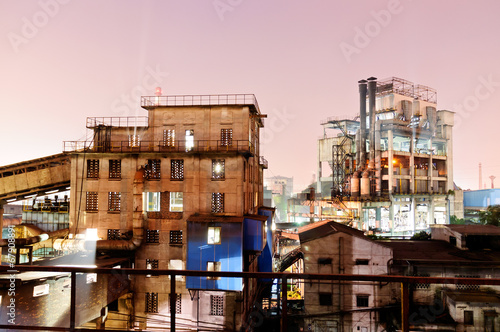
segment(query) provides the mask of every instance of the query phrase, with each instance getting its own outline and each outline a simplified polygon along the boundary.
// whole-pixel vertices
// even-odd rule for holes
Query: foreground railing
[[[125,268],[121,269],[47,266],[37,266],[19,265],[13,266],[1,265],[0,270],[0,275],[8,276],[12,281],[19,273],[32,271],[41,272],[52,272],[69,273],[71,277],[70,291],[71,295],[70,318],[69,327],[29,326],[6,324],[0,326],[8,330],[24,330],[73,331],[108,331],[104,329],[85,329],[76,327],[76,274],[85,273],[90,274],[94,273],[111,275],[119,279],[128,280],[129,275],[139,275],[170,276],[170,294],[176,294],[176,276],[215,277],[222,277],[252,279],[281,279],[280,308],[282,307],[280,321],[281,331],[287,331],[287,310],[282,310],[287,307],[287,287],[289,279],[306,281],[332,281],[398,283],[401,287],[401,295],[402,331],[409,331],[410,304],[409,297],[410,286],[420,284],[449,284],[472,285],[500,285],[500,279],[464,278],[424,277],[384,275],[358,275],[336,274],[268,273],[262,272],[257,273],[245,272],[216,272],[204,271],[170,270],[133,269]],[[170,296],[170,331],[176,331],[176,296]],[[125,331],[114,329],[114,331]]]
[[[141,106],[144,107],[169,106],[197,106],[220,105],[253,105],[259,113],[260,111],[256,98],[254,94],[224,94],[222,95],[182,95],[160,96],[143,96],[141,99]]]

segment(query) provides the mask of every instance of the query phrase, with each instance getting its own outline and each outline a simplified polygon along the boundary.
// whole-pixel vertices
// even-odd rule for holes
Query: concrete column
[[[414,233],[416,232],[416,199],[413,195],[411,198],[411,206],[410,221],[412,225],[413,234]]]
[[[410,188],[410,193],[413,194],[415,193],[415,184],[416,182],[415,178],[414,159],[414,136],[412,135],[410,143],[410,149],[409,168],[410,179],[409,184]]]
[[[452,126],[444,126],[443,130],[446,130],[446,151],[447,157],[446,161],[447,175],[447,179],[446,192],[449,190],[454,190],[453,177],[453,147],[452,130]]]
[[[428,167],[428,175],[427,192],[431,194],[433,194],[432,193],[434,189],[432,186],[433,182],[432,169],[433,171],[433,164],[432,145],[432,137],[430,137],[428,145],[429,156]]]
[[[429,200],[428,207],[428,225],[432,225],[435,224],[434,217],[434,197],[431,196]]]
[[[392,194],[393,192],[394,179],[393,178],[394,171],[393,162],[394,159],[393,154],[393,132],[392,130],[388,130],[388,186],[389,194]]]

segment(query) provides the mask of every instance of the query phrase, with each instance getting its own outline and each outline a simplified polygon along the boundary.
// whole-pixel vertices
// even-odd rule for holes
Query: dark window
[[[158,311],[158,293],[151,293],[147,292],[145,298],[145,311],[148,313],[157,313]]]
[[[357,295],[356,298],[356,306],[359,307],[368,307],[369,305],[369,295]]]
[[[177,314],[181,314],[182,304],[182,295],[180,294],[174,294],[175,298],[175,313]],[[169,294],[169,300],[172,295],[173,294]],[[168,307],[170,311],[170,304]]]
[[[480,289],[479,285],[465,284],[458,284],[457,282],[456,287],[457,290],[478,291]],[[454,277],[461,278],[480,278],[480,276],[478,275],[457,275]]]
[[[151,159],[153,160],[148,160],[145,171],[145,175],[146,179],[151,180],[157,180],[161,178],[161,160],[157,159]]]
[[[220,180],[225,178],[225,160],[223,159],[213,159],[212,162],[212,179],[216,180]]]
[[[457,243],[456,238],[457,237],[450,236],[449,239],[449,243],[455,246],[456,246]]]
[[[98,210],[98,192],[87,192],[86,195],[86,211],[93,212],[99,211]]]
[[[159,261],[156,259],[146,259],[146,269],[150,269],[154,270],[158,269],[159,265]]]
[[[109,178],[112,179],[120,179],[121,177],[121,160],[109,160]]]
[[[149,228],[146,232],[146,243],[159,243],[159,230],[149,230]]]
[[[224,211],[224,193],[212,193],[211,208],[211,212],[214,213],[223,213]]]
[[[99,177],[99,160],[87,160],[87,178],[92,179],[98,179]]]
[[[108,211],[113,212],[119,212],[120,210],[120,203],[121,193],[117,192],[109,192],[108,195]]]
[[[182,230],[171,230],[170,233],[170,244],[182,244],[183,240],[183,237]]]
[[[210,310],[210,315],[221,316],[225,315],[224,314],[224,296],[222,295],[210,295],[210,301],[211,305]]]
[[[323,265],[332,264],[332,259],[330,258],[319,258],[318,260],[318,264]]]
[[[464,311],[464,324],[467,325],[474,325],[474,318],[473,311],[465,310]]]
[[[319,293],[319,304],[322,305],[328,306],[332,305],[332,294],[330,293]]]
[[[221,129],[221,146],[231,146],[232,144],[232,129]]]
[[[110,240],[119,240],[121,238],[120,235],[120,230],[118,229],[108,229],[107,235],[107,239]]]
[[[367,259],[356,259],[355,264],[358,265],[369,265],[369,260]]]
[[[174,180],[183,180],[184,178],[184,160],[171,160],[171,179]]]
[[[211,261],[207,262],[207,271],[221,271],[221,262],[218,262]],[[219,280],[220,278],[221,277],[217,277],[207,276],[207,280]]]

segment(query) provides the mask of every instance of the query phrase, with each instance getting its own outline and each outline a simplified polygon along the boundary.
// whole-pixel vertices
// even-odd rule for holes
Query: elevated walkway
[[[50,191],[63,190],[70,186],[70,176],[71,172],[70,155],[63,153],[49,156],[0,167],[0,206],[8,200],[21,200],[29,196],[37,194],[43,195]]]

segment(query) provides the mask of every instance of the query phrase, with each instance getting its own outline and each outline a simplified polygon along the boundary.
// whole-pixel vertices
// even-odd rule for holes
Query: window
[[[468,310],[464,310],[464,324],[467,325],[474,325],[474,318],[473,311]]]
[[[99,177],[99,160],[87,160],[87,178],[90,179],[98,179]]]
[[[133,135],[129,135],[129,147],[140,147],[140,142],[139,135],[135,134],[131,134]]]
[[[319,304],[321,305],[330,306],[333,304],[332,299],[332,294],[330,293],[319,293]]]
[[[170,192],[170,202],[169,211],[172,212],[183,212],[183,193],[181,192]]]
[[[98,210],[98,192],[86,192],[86,211],[93,212],[97,212]]]
[[[182,301],[182,295],[180,294],[174,294],[175,298],[175,313],[177,314],[181,314],[182,308],[181,309]],[[172,294],[169,294],[169,299],[171,298]],[[170,304],[168,307],[170,311]]]
[[[151,180],[156,180],[160,179],[161,175],[161,160],[157,159],[149,159],[145,169],[145,175],[146,179]]]
[[[175,129],[167,129],[163,131],[163,146],[168,147],[174,147],[175,145]]]
[[[356,298],[356,306],[359,307],[368,307],[369,305],[369,295],[357,295]]]
[[[185,146],[186,152],[188,152],[192,150],[194,146],[194,130],[186,130],[185,133]]]
[[[149,212],[159,212],[160,210],[160,192],[144,192],[143,195],[144,207],[144,211]]]
[[[355,262],[356,265],[369,265],[369,259],[356,259]]]
[[[220,180],[225,178],[225,160],[223,159],[213,159],[212,162],[212,179],[216,180]]]
[[[121,160],[109,160],[109,179],[120,179],[121,177]]]
[[[121,239],[120,230],[118,229],[108,229],[107,234],[107,239],[110,240],[117,240]]]
[[[157,270],[159,266],[159,261],[156,259],[146,259],[146,269],[148,269]]]
[[[221,262],[216,262],[211,261],[207,262],[207,271],[221,271]],[[207,276],[207,280],[219,280],[220,278],[221,277],[217,277]]]
[[[150,313],[157,313],[158,311],[158,293],[151,293],[147,292],[145,296],[145,312]]]
[[[119,192],[109,192],[108,195],[108,211],[111,212],[119,212],[120,210],[120,203],[121,193]]]
[[[177,260],[173,259],[174,260],[170,260],[168,265],[168,269],[173,270],[183,270],[184,268],[184,264],[182,260],[178,259]],[[180,275],[176,275],[175,278],[175,280],[179,281],[183,281],[184,280],[184,276]],[[169,277],[170,279],[170,276]]]
[[[465,284],[458,284],[457,282],[456,287],[457,290],[461,290],[478,291],[479,289],[479,285]],[[478,275],[457,275],[454,277],[461,278],[480,278],[480,276]]]
[[[318,258],[318,264],[323,265],[332,264],[332,259],[330,258]]]
[[[221,227],[208,227],[208,244],[221,244]]]
[[[182,230],[171,230],[170,233],[170,244],[182,244],[183,238]]]
[[[183,180],[184,178],[184,160],[177,160],[173,159],[172,161],[171,159],[171,180]]]
[[[232,129],[221,129],[221,146],[231,146],[232,144]]]
[[[159,243],[159,230],[149,230],[149,228],[146,232],[146,243]]]
[[[222,295],[210,295],[210,315],[221,316],[225,315],[224,314],[224,296]]]
[[[211,208],[211,212],[214,213],[223,213],[224,211],[224,193],[212,193]]]

